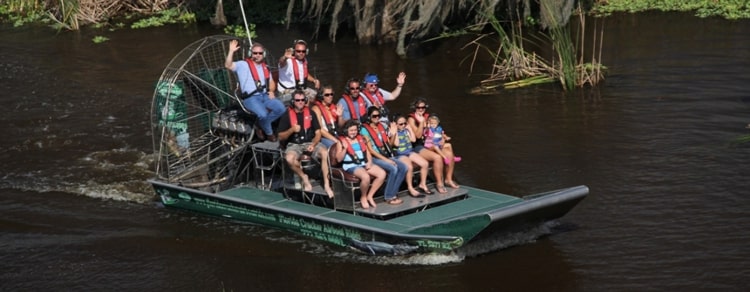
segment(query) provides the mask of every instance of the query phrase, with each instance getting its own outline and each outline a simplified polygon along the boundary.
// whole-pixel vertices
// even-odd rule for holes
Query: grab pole
[[[252,42],[246,17],[244,9],[243,4],[242,5],[243,0],[238,0],[242,14],[245,28],[248,40],[249,40],[249,44],[252,48],[253,43]]]

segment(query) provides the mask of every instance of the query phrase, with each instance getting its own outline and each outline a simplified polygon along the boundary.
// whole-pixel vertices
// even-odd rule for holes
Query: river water
[[[403,95],[389,107],[402,112],[417,95],[429,98],[432,112],[439,113],[459,155],[464,156],[456,174],[461,183],[518,196],[581,184],[589,185],[592,193],[566,217],[522,233],[506,235],[484,243],[497,250],[484,254],[464,253],[393,258],[367,257],[290,233],[162,208],[145,180],[153,176],[149,110],[154,85],[164,67],[186,44],[220,31],[209,28],[170,27],[105,33],[111,40],[99,45],[90,41],[99,31],[55,33],[46,28],[0,28],[0,106],[6,111],[0,118],[0,290],[183,290],[187,291],[308,290],[522,290],[595,291],[618,290],[742,290],[750,278],[750,214],[749,145],[732,143],[749,132],[750,117],[750,22],[700,19],[684,14],[649,13],[634,15],[618,15],[605,19],[603,62],[610,70],[603,85],[566,94],[551,84],[488,95],[466,93],[486,74],[487,66],[479,63],[471,76],[461,41],[430,42],[410,60],[397,59],[390,47],[361,47],[346,39],[312,44],[311,71],[340,91],[346,79],[377,71],[385,88],[394,87],[397,71],[408,73]],[[277,56],[296,38],[308,38],[307,34],[262,28],[259,39]]]

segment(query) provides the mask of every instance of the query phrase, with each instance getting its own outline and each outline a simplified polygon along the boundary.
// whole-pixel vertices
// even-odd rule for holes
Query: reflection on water
[[[153,194],[144,181],[153,175],[149,112],[154,85],[165,63],[188,43],[217,31],[210,28],[190,29],[174,27],[114,32],[109,42],[99,46],[88,41],[96,32],[56,33],[43,29],[0,29],[2,60],[0,64],[0,106],[6,110],[0,129],[0,178],[0,228],[3,238],[2,271],[0,291],[54,288],[133,289],[238,290],[290,290],[313,286],[330,290],[430,289],[589,290],[691,290],[698,288],[738,290],[744,282],[750,269],[748,198],[748,146],[729,143],[747,132],[750,87],[750,22],[701,19],[681,14],[616,15],[605,21],[604,63],[611,69],[603,86],[564,94],[556,86],[548,85],[478,96],[466,93],[482,76],[468,76],[468,65],[458,63],[466,53],[457,41],[437,43],[421,57],[401,61],[387,47],[360,47],[348,41],[315,43],[310,56],[311,72],[340,91],[346,79],[376,71],[385,88],[394,87],[397,72],[406,71],[408,80],[401,97],[389,105],[393,112],[407,112],[409,102],[418,96],[429,98],[431,112],[439,114],[462,161],[456,173],[461,183],[520,196],[585,183],[592,194],[561,221],[576,227],[528,242],[523,235],[498,238],[488,244],[507,248],[487,254],[482,252],[397,259],[374,259],[280,231],[163,209],[155,205]],[[305,35],[269,29],[260,31],[260,39],[277,57],[290,42]]]

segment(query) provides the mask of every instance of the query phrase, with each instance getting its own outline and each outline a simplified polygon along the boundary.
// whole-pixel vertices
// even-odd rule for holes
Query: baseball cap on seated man
[[[379,80],[376,74],[366,74],[364,78],[364,82],[367,83],[377,84],[379,81]]]

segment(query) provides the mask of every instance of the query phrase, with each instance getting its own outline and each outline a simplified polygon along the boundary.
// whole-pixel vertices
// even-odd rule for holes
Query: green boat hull
[[[355,213],[338,211],[289,199],[280,193],[249,187],[237,187],[217,193],[212,193],[152,180],[151,183],[166,207],[188,210],[286,230],[336,245],[353,248],[367,253],[396,255],[411,253],[443,253],[457,249],[478,236],[530,224],[536,224],[563,216],[588,193],[588,187],[582,186],[552,192],[526,200],[519,198],[468,187],[469,195],[466,199],[386,220],[360,216]]]

